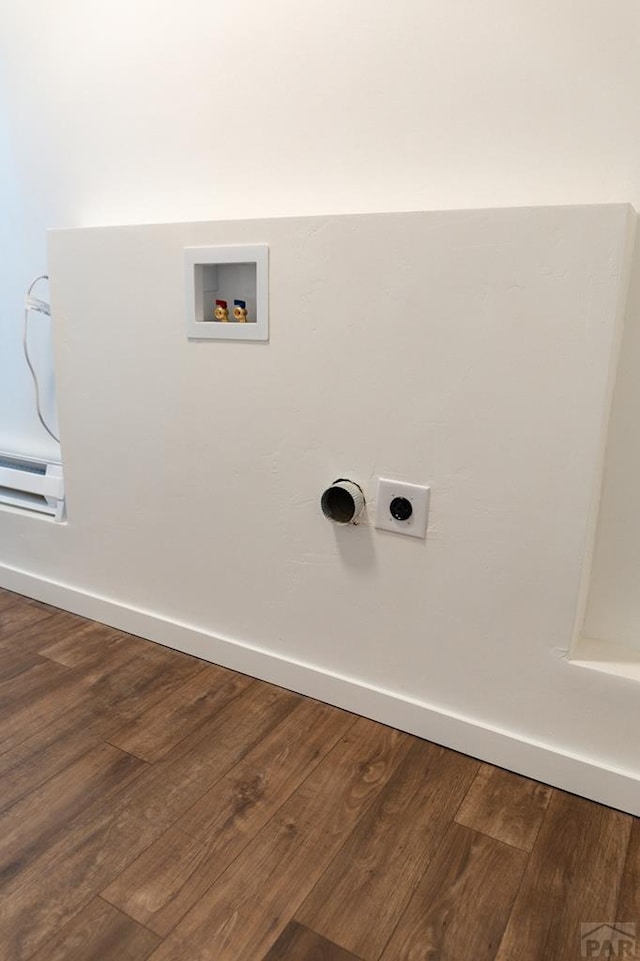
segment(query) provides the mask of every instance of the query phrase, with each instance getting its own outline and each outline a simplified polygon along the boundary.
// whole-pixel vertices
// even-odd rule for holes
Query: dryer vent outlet
[[[352,524],[357,524],[365,507],[365,500],[363,492],[359,485],[349,479],[338,479],[325,490],[321,497],[321,506],[324,516],[334,523],[343,525]]]

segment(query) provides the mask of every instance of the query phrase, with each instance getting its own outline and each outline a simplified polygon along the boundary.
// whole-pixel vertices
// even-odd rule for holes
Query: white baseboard
[[[553,745],[535,741],[509,731],[496,728],[446,709],[390,691],[238,641],[218,637],[196,627],[175,621],[0,564],[0,587],[31,597],[54,606],[320,700],[421,737],[457,751],[635,815],[640,815],[640,776],[633,772],[606,766]]]

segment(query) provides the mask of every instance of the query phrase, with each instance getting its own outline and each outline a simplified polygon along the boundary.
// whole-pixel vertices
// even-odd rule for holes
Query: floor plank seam
[[[399,914],[396,922],[391,928],[389,936],[385,941],[382,949],[376,959],[371,959],[371,961],[379,961],[385,954],[389,945],[393,939],[397,929],[400,927],[406,914],[409,909],[412,899],[430,868],[440,850],[444,844],[449,829],[454,820],[453,816],[443,828],[440,841],[436,846],[431,857],[416,882],[412,893],[407,898],[403,909]]]
[[[113,909],[118,911],[129,919],[133,923],[139,927],[143,928],[153,935],[158,938],[160,943],[165,939],[143,922],[129,914],[123,907],[114,904],[104,897],[101,891],[94,896],[99,900]],[[100,961],[100,959],[95,959],[95,961]]]
[[[482,762],[476,759],[477,766],[476,771],[467,789],[464,793],[460,801],[452,818],[452,821],[456,821],[458,815],[469,794],[471,791],[477,778],[482,766]]]
[[[466,829],[497,844],[503,845],[511,849],[519,851],[530,856],[531,851],[527,848],[504,840],[493,835],[492,834],[477,827],[471,827],[464,823],[459,821],[454,817],[451,821]]]
[[[147,762],[98,737],[97,736],[95,742],[87,746],[87,749],[76,757],[68,764],[53,773],[35,786],[16,798],[5,808],[0,811],[0,818],[2,818],[10,812],[15,805],[23,801],[36,791],[46,787],[49,782],[57,777],[61,776],[73,766],[81,761],[94,751],[97,745],[103,743],[107,743],[110,747],[139,761],[145,765],[141,769],[127,784],[123,786],[122,790],[129,786],[151,766]],[[6,775],[0,775],[0,784],[2,779]]]
[[[102,742],[119,751],[142,762],[149,767],[158,762],[159,761],[150,761],[133,751],[123,748],[119,745],[114,743],[108,738],[101,738]],[[110,735],[112,738],[114,735]]]
[[[499,957],[502,947],[503,942],[513,915],[514,909],[525,881],[533,853],[537,843],[537,839],[551,807],[555,796],[555,790],[553,790],[551,798],[542,818],[534,846],[530,852],[524,852],[527,856],[526,864],[519,883],[516,888],[507,919],[499,942],[497,946],[493,961]]]

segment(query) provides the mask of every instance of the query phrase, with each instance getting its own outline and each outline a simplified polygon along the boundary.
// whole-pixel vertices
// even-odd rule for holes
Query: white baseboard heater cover
[[[58,462],[0,452],[0,504],[4,504],[27,511],[48,514],[58,521],[63,520],[64,508],[64,482],[62,465]]]

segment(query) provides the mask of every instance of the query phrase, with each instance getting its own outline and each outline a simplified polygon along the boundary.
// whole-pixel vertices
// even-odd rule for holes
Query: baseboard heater
[[[64,513],[64,482],[62,465],[58,462],[19,455],[13,455],[0,452],[0,503],[31,512],[41,513],[50,515],[57,521],[62,521]]]

